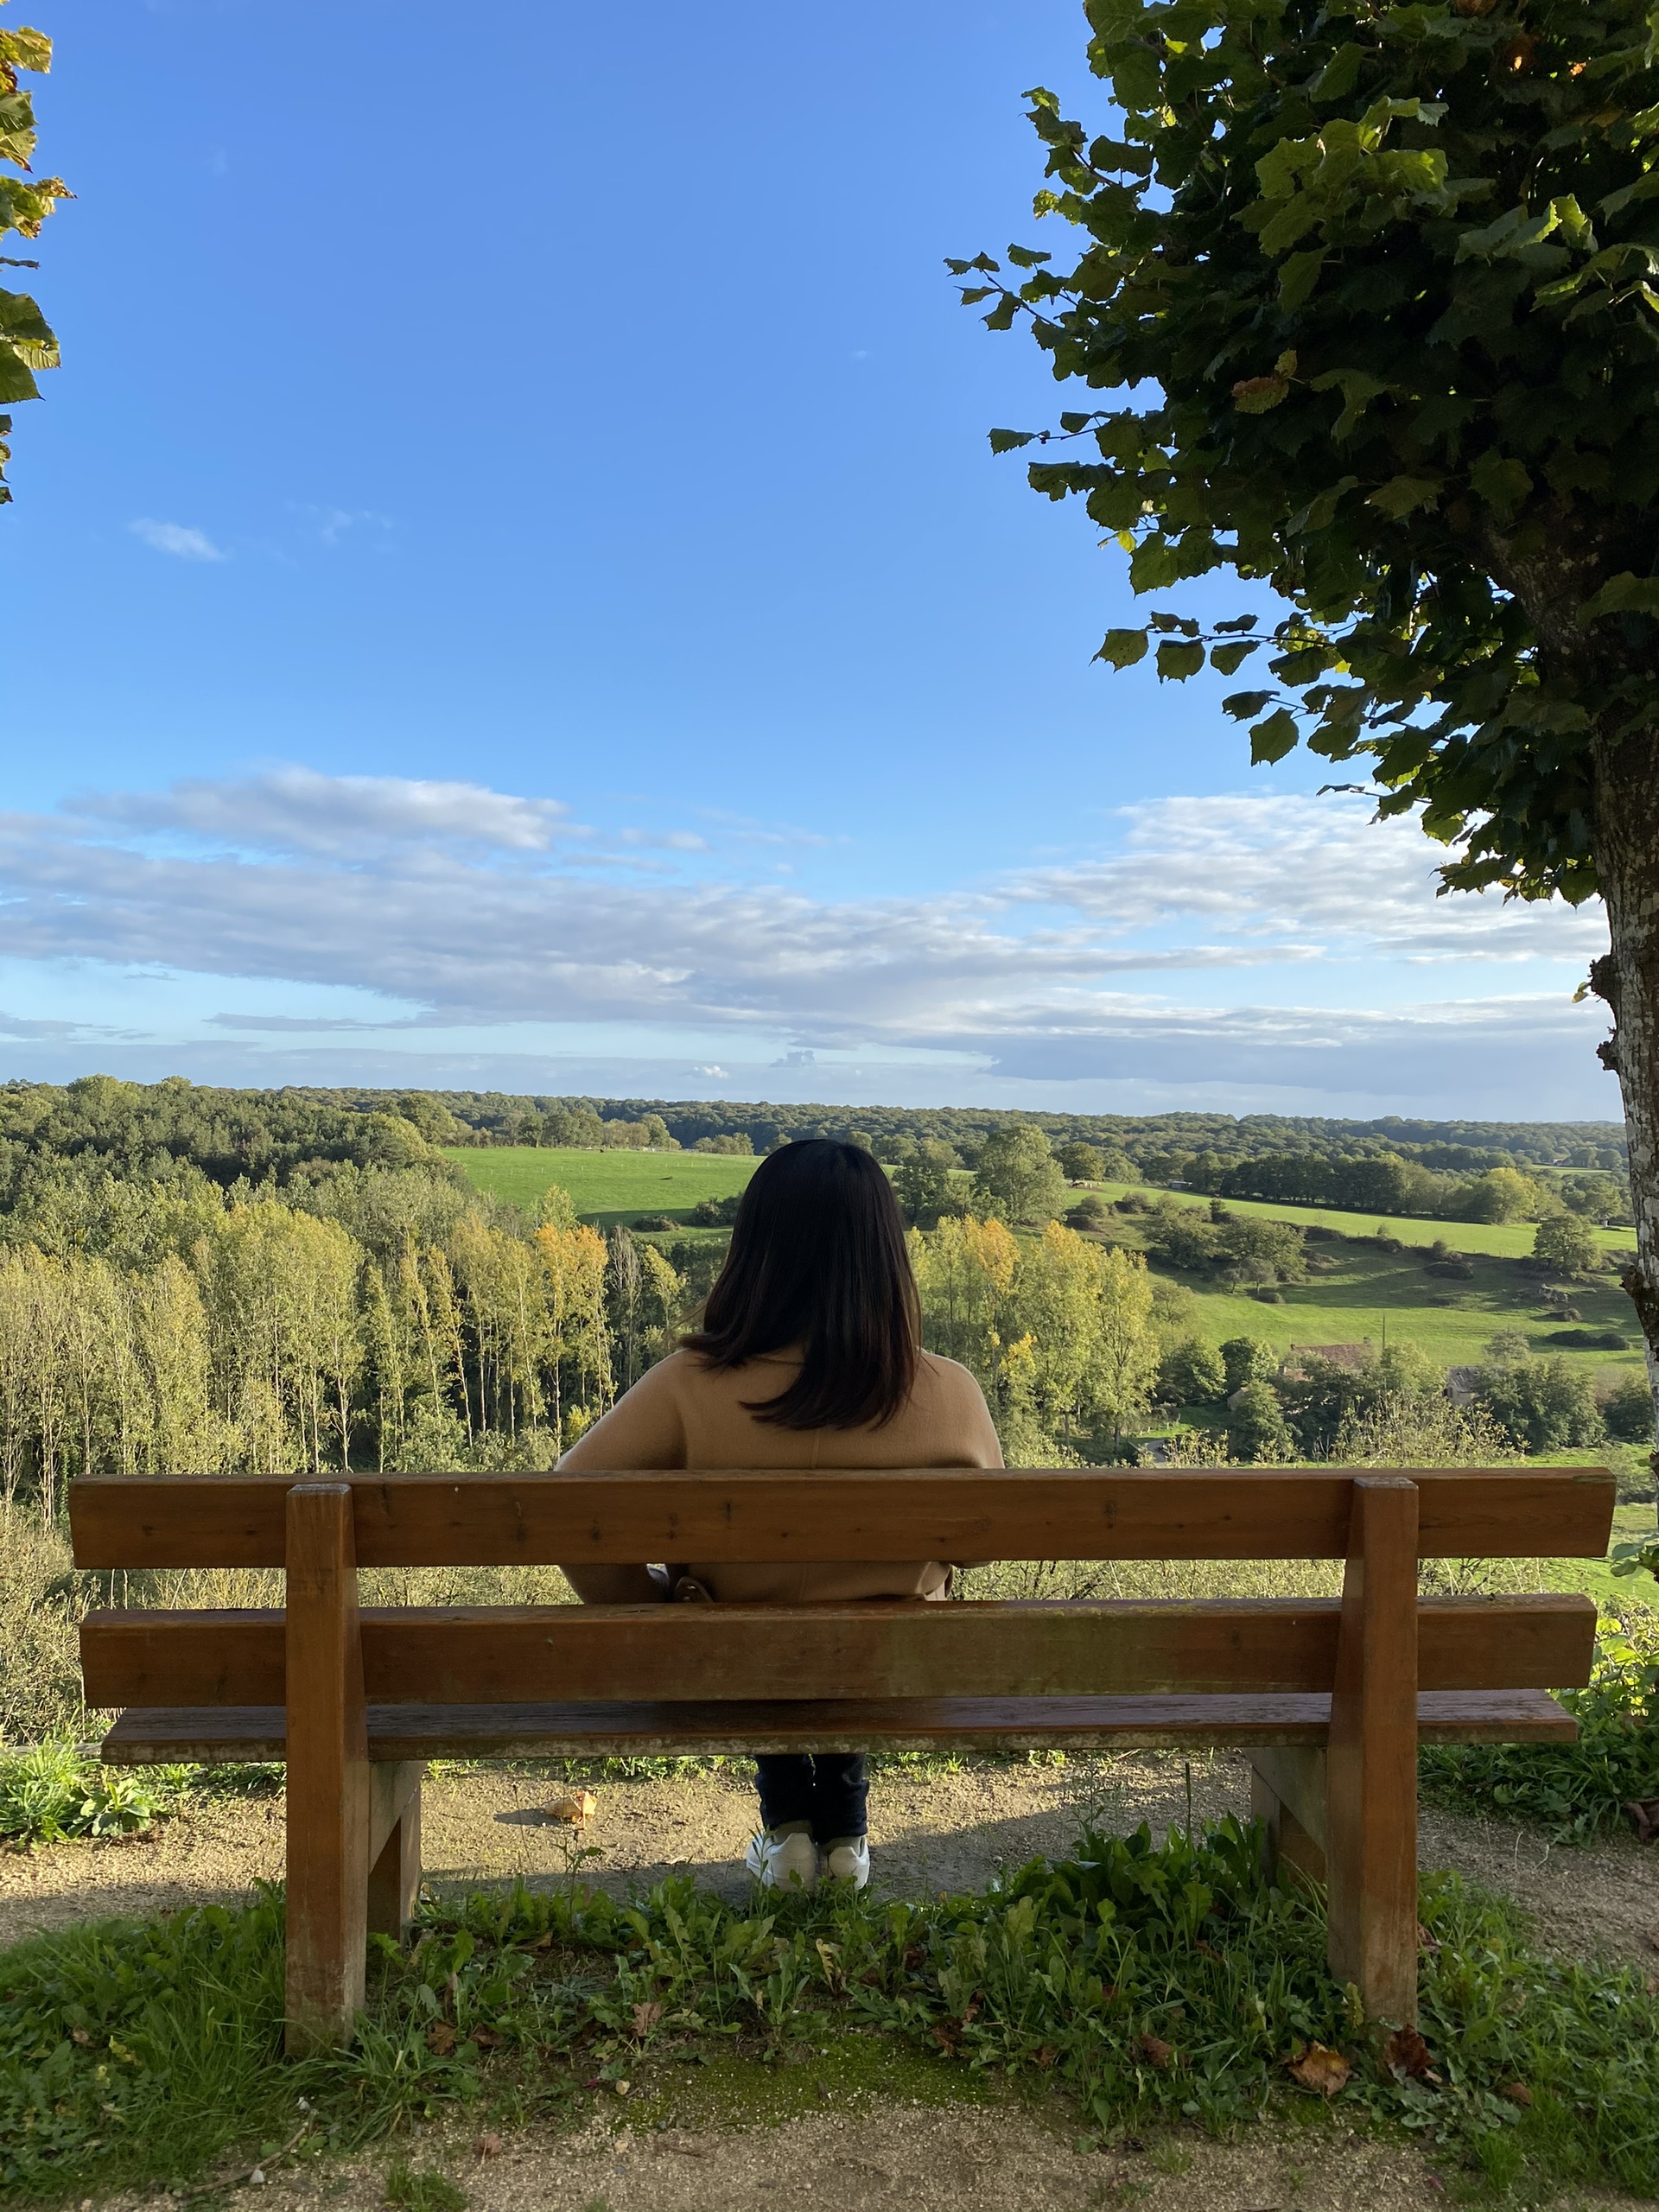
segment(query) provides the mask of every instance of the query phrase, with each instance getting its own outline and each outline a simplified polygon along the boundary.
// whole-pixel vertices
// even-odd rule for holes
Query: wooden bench
[[[1589,1680],[1596,1607],[1582,1595],[1418,1598],[1419,1560],[1604,1555],[1615,1491],[1605,1470],[1257,1471],[647,1474],[365,1478],[296,1484],[257,1478],[77,1481],[70,1496],[76,1562],[84,1568],[286,1567],[284,1611],[95,1611],[80,1630],[87,1704],[123,1712],[101,1747],[108,1763],[288,1761],[288,2039],[296,2052],[347,2038],[364,1994],[366,1932],[403,1932],[418,1897],[422,1764],[432,1756],[518,1758],[812,1749],[1244,1748],[1268,1849],[1329,1885],[1330,1965],[1376,2018],[1410,2022],[1416,1991],[1416,1752],[1419,1741],[1573,1741],[1576,1724],[1548,1692]],[[734,1562],[923,1559],[1344,1559],[1340,1599],[1110,1602],[359,1608],[359,1567],[694,1560]]]

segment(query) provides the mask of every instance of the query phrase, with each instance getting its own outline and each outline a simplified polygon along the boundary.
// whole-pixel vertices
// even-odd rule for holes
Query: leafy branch
[[[19,71],[45,74],[50,68],[53,44],[41,31],[23,27],[0,30],[0,161],[23,173],[20,177],[0,173],[0,240],[12,232],[33,240],[59,200],[73,196],[60,178],[34,179],[30,158],[35,149],[36,130],[30,93],[20,86]],[[40,397],[35,373],[60,365],[59,342],[32,296],[0,288],[0,407]],[[0,413],[0,504],[9,503],[12,496],[4,479],[4,465],[10,459],[10,415]],[[34,268],[37,263],[3,256],[0,266]]]

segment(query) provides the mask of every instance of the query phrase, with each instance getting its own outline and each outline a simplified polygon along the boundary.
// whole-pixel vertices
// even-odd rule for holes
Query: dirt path
[[[1197,1820],[1248,1811],[1248,1768],[1236,1753],[1185,1764],[1170,1754],[1130,1754],[1052,1767],[989,1766],[880,1774],[871,1794],[872,1840],[877,1883],[897,1895],[978,1888],[1035,1855],[1065,1856],[1087,1817],[1120,1833],[1147,1819],[1156,1831],[1187,1818],[1187,1772]],[[734,1900],[747,1891],[739,1860],[755,1813],[747,1768],[736,1764],[666,1780],[607,1783],[598,1789],[598,1815],[581,1835],[546,1818],[544,1809],[565,1788],[537,1776],[493,1770],[438,1775],[428,1783],[424,1816],[426,1879],[438,1892],[524,1878],[537,1885],[565,1878],[578,1865],[582,1878],[619,1887],[683,1871]],[[36,1929],[114,1913],[140,1915],[242,1892],[256,1878],[280,1878],[284,1841],[282,1799],[207,1801],[144,1837],[0,1856],[0,1947]],[[1422,1865],[1456,1870],[1515,1897],[1535,1918],[1543,1943],[1572,1955],[1655,1961],[1649,1932],[1659,1931],[1659,1853],[1622,1836],[1584,1850],[1551,1846],[1529,1829],[1430,1809],[1422,1817]]]

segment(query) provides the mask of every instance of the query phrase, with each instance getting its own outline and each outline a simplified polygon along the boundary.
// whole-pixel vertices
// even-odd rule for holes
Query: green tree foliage
[[[1056,500],[1074,494],[1127,551],[1134,588],[1154,593],[1222,567],[1270,585],[1292,611],[1267,634],[1249,611],[1212,626],[1169,610],[1107,634],[1100,656],[1119,668],[1154,654],[1161,679],[1261,669],[1224,706],[1249,727],[1253,759],[1274,762],[1302,742],[1333,764],[1361,763],[1386,817],[1413,810],[1448,848],[1447,887],[1606,899],[1612,948],[1590,973],[1617,1026],[1601,1055],[1623,1085],[1640,1256],[1628,1281],[1651,1347],[1659,1346],[1659,736],[1651,674],[1659,628],[1659,410],[1655,409],[1659,92],[1652,23],[1642,0],[1476,0],[1319,10],[1292,0],[1088,0],[1090,68],[1111,86],[1114,126],[1094,136],[1041,88],[1030,97],[1052,182],[1035,202],[1083,233],[1070,268],[1027,248],[951,264],[995,330],[1025,318],[1058,378],[1134,399],[1061,415],[1058,433],[1085,449],[1032,467],[1033,486]],[[1051,434],[1001,431],[993,448],[1025,447]]]
[[[1229,1411],[1227,1433],[1232,1457],[1243,1463],[1282,1464],[1296,1457],[1296,1447],[1280,1400],[1271,1385],[1262,1379],[1244,1382]]]
[[[1554,1272],[1573,1276],[1596,1272],[1601,1266],[1601,1252],[1590,1225],[1574,1214],[1558,1215],[1540,1222],[1535,1232],[1533,1256],[1543,1266]]]
[[[1268,1377],[1276,1372],[1280,1357],[1273,1345],[1261,1339],[1242,1335],[1224,1342],[1220,1348],[1226,1395],[1230,1395],[1250,1382]]]
[[[1065,1179],[1059,1162],[1053,1156],[1047,1136],[1036,1127],[1018,1124],[995,1131],[982,1148],[975,1173],[975,1198],[981,1206],[1017,1224],[1041,1224],[1056,1219],[1065,1205]]]
[[[1157,1395],[1161,1402],[1178,1407],[1217,1402],[1226,1395],[1226,1369],[1219,1351],[1198,1337],[1188,1335],[1170,1346],[1162,1356],[1158,1370]]]
[[[1092,1183],[1104,1179],[1102,1154],[1097,1147],[1081,1141],[1074,1141],[1061,1147],[1058,1155],[1061,1166],[1067,1180],[1072,1183]]]
[[[35,178],[30,164],[36,137],[31,96],[20,84],[19,73],[45,73],[51,67],[52,41],[38,30],[22,27],[0,29],[0,245],[13,233],[33,241],[59,200],[73,196],[60,178]],[[59,366],[58,341],[31,296],[0,287],[0,409],[40,397],[35,373]],[[0,411],[0,505],[12,499],[3,474],[10,457],[10,416]],[[33,259],[0,254],[0,267],[35,268]]]
[[[1551,1209],[1549,1201],[1535,1179],[1508,1167],[1497,1167],[1465,1185],[1459,1197],[1457,1217],[1479,1223],[1497,1224],[1538,1219]]]
[[[1139,1255],[1107,1249],[1051,1221],[1039,1237],[1020,1241],[1000,1220],[946,1216],[931,1231],[912,1230],[910,1239],[928,1347],[969,1367],[987,1395],[1010,1465],[1062,1464],[1077,1456],[1074,1440],[1087,1437],[1110,1451],[1150,1404],[1158,1370],[1160,1343],[1154,1281]]]
[[[1632,1374],[1620,1380],[1600,1408],[1607,1435],[1616,1441],[1651,1446],[1655,1440],[1653,1397],[1645,1376]]]
[[[1541,1359],[1527,1358],[1491,1363],[1476,1370],[1476,1395],[1495,1422],[1522,1448],[1534,1453],[1598,1444],[1605,1435],[1603,1420],[1596,1404],[1592,1376],[1560,1356]]]
[[[1195,1209],[1163,1201],[1155,1224],[1149,1224],[1148,1249],[1154,1256],[1166,1265],[1192,1273],[1212,1266],[1221,1253],[1221,1242],[1216,1229]]]
[[[933,1228],[945,1213],[961,1211],[950,1179],[952,1170],[959,1166],[959,1157],[954,1147],[942,1140],[929,1138],[914,1146],[897,1167],[893,1179],[895,1193],[910,1226]]]
[[[1299,1282],[1306,1275],[1306,1249],[1301,1231],[1295,1225],[1256,1217],[1235,1217],[1224,1225],[1219,1240],[1221,1255],[1242,1281],[1251,1283]]]

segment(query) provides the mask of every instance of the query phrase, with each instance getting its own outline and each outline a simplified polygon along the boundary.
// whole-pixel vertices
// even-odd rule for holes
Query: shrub
[[[689,1218],[693,1225],[707,1227],[730,1226],[734,1224],[741,1202],[741,1193],[721,1198],[709,1198],[701,1200],[691,1209]]]
[[[1633,1444],[1652,1444],[1655,1437],[1654,1404],[1649,1383],[1645,1374],[1636,1374],[1620,1380],[1602,1406],[1602,1415],[1608,1434],[1616,1440]]]
[[[1615,1330],[1569,1327],[1552,1332],[1546,1340],[1552,1344],[1571,1348],[1623,1351],[1628,1348],[1628,1339]]]
[[[1274,1346],[1263,1340],[1243,1335],[1224,1342],[1220,1348],[1224,1373],[1225,1394],[1229,1395],[1249,1382],[1272,1375],[1277,1369],[1280,1358]]]
[[[1157,1397],[1164,1402],[1179,1406],[1218,1402],[1226,1394],[1226,1369],[1220,1353],[1197,1336],[1188,1336],[1168,1349],[1160,1363],[1156,1388]]]
[[[1243,1384],[1229,1407],[1228,1437],[1234,1457],[1243,1463],[1282,1464],[1294,1455],[1294,1445],[1279,1397],[1268,1382],[1258,1380]]]
[[[1542,1452],[1600,1442],[1605,1433],[1590,1375],[1558,1355],[1544,1359],[1520,1359],[1510,1364],[1493,1364],[1477,1370],[1476,1392],[1496,1421],[1529,1452]]]
[[[1532,1257],[1547,1271],[1574,1276],[1598,1271],[1603,1263],[1601,1251],[1590,1225],[1574,1214],[1563,1213],[1540,1222],[1535,1229]]]

